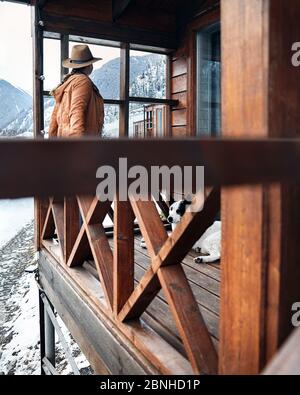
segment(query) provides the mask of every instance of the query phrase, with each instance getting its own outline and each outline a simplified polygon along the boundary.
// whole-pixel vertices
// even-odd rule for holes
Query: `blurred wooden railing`
[[[124,157],[128,158],[128,167],[136,165],[142,165],[148,170],[154,165],[179,166],[205,166],[205,184],[210,185],[232,185],[251,184],[267,182],[300,182],[299,166],[300,162],[300,139],[201,139],[197,138],[181,139],[116,139],[100,140],[96,138],[85,138],[87,139],[27,140],[0,139],[0,198],[9,198],[31,196],[69,196],[94,194],[98,183],[95,175],[98,167],[106,165],[118,168],[119,158]]]

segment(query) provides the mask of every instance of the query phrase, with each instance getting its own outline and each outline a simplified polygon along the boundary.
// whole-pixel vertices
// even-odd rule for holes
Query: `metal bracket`
[[[67,359],[71,366],[73,371],[74,375],[80,375],[80,372],[70,350],[66,340],[61,329],[59,325],[55,314],[52,309],[51,305],[43,291],[40,292],[40,298],[43,304],[46,313],[51,322],[60,341],[66,355]],[[53,365],[50,360],[43,355],[41,355],[42,361],[42,368],[45,374],[49,374],[54,375],[58,374],[58,373]],[[42,332],[45,334],[45,331]]]

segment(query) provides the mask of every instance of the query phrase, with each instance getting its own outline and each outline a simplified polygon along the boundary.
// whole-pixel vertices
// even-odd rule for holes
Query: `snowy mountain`
[[[3,129],[19,116],[24,116],[31,107],[32,105],[32,100],[31,96],[22,90],[15,87],[7,81],[0,79],[0,130]]]
[[[166,61],[164,56],[153,54],[152,55],[140,56],[134,56],[130,57],[130,96],[151,97],[162,98],[165,94],[165,69]],[[119,75],[120,71],[120,59],[116,58],[105,64],[99,69],[94,71],[91,76],[92,79],[99,89],[103,97],[107,99],[119,99],[119,83],[120,79]]]
[[[26,111],[20,112],[16,119],[7,126],[0,131],[0,137],[33,137],[33,115],[32,106]],[[48,97],[44,99],[44,111],[45,129],[47,130],[49,126],[50,120],[54,105],[54,99]]]
[[[166,58],[160,55],[153,54],[144,56],[132,56],[130,59],[130,96],[165,98],[165,72]],[[32,137],[33,131],[33,117],[31,103],[31,97],[24,92],[10,86],[14,89],[24,94],[26,99],[29,103],[26,108],[20,104],[14,114],[7,123],[0,126],[0,137],[8,136],[13,137],[19,136],[26,137]],[[94,71],[91,76],[92,79],[99,89],[103,97],[107,99],[119,99],[119,85],[120,59],[116,58],[103,65],[101,68]],[[119,113],[117,105],[105,105],[105,122],[103,135],[106,137],[117,137],[119,128],[118,121]],[[140,103],[135,103],[130,106],[131,124],[135,121],[143,118],[143,107]],[[54,104],[53,98],[45,98],[45,129],[47,132]],[[1,112],[5,112],[0,101],[0,120],[1,118]],[[14,96],[11,100],[15,100]]]

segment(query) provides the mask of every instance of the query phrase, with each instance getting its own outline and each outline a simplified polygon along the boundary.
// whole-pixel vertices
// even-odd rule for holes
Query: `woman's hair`
[[[62,82],[55,87],[50,93],[50,95],[53,95],[55,90],[62,85],[71,77],[76,74],[85,74],[84,71],[87,66],[80,68],[74,68],[70,73],[66,74],[62,80]],[[95,90],[97,94],[101,97],[101,95],[96,85],[92,82],[93,89]]]
[[[66,74],[62,80],[61,84],[59,86],[66,82],[69,78],[75,74],[84,74],[84,71],[85,67],[81,67],[83,68],[76,68],[72,69],[72,71],[70,73]]]

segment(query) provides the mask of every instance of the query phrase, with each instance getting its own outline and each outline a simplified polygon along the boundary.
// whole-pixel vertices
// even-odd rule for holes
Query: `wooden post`
[[[129,94],[130,72],[130,52],[128,43],[124,43],[121,45],[120,56],[120,99],[124,102],[120,105],[119,122],[119,136],[124,137],[128,136],[129,130]]]
[[[42,25],[43,23],[40,19],[40,10],[38,6],[34,6],[32,9],[32,27],[33,49],[33,71],[34,75],[33,84],[33,117],[34,137],[39,139],[39,137],[43,138],[44,120],[43,88],[43,34]]]
[[[120,201],[116,198],[114,206],[114,239],[113,262],[113,293],[114,297],[113,306],[114,313],[117,315],[131,294],[134,288],[134,218],[135,218],[129,201]]]
[[[64,251],[63,249],[64,262],[67,263],[80,230],[79,227],[80,227],[79,218],[80,220],[79,212],[79,208],[77,203],[77,199],[74,197],[69,197],[64,199],[64,219],[63,223],[64,229]]]
[[[65,34],[61,34],[60,44],[61,54],[61,62],[69,56],[69,36]],[[61,63],[61,80],[63,79],[64,75],[68,73],[69,69],[68,68],[64,68]]]
[[[42,292],[39,288],[39,318],[40,338],[40,351],[41,371],[41,375],[45,375],[45,373],[43,369],[43,359],[45,356],[45,311],[44,304],[42,298]]]
[[[171,73],[172,67],[172,57],[171,55],[167,55],[166,72],[166,99],[171,99],[171,83],[172,71]],[[163,135],[166,137],[171,137],[172,135],[172,126],[171,109],[170,105],[166,105],[166,122],[164,122],[163,126],[164,130],[163,131]]]
[[[43,84],[43,38],[42,23],[40,20],[40,9],[36,4],[32,9],[31,19],[32,27],[33,51],[33,125],[34,138],[43,138],[44,120]],[[34,201],[35,235],[35,249],[40,250],[40,236],[47,210],[44,203],[41,199],[35,198]]]
[[[278,185],[264,186],[254,186],[223,188],[221,201],[222,215],[222,276],[219,369],[221,374],[255,374],[259,372],[291,330],[291,304],[300,299],[300,254],[298,238],[300,227],[300,189],[296,186]],[[292,54],[291,49],[292,43],[300,40],[300,8],[297,0],[283,1],[259,0],[255,1],[235,0],[228,0],[221,3],[222,49],[222,123],[223,137],[287,137],[300,136],[300,113],[296,105],[300,100],[300,69],[292,66],[291,60]]]

